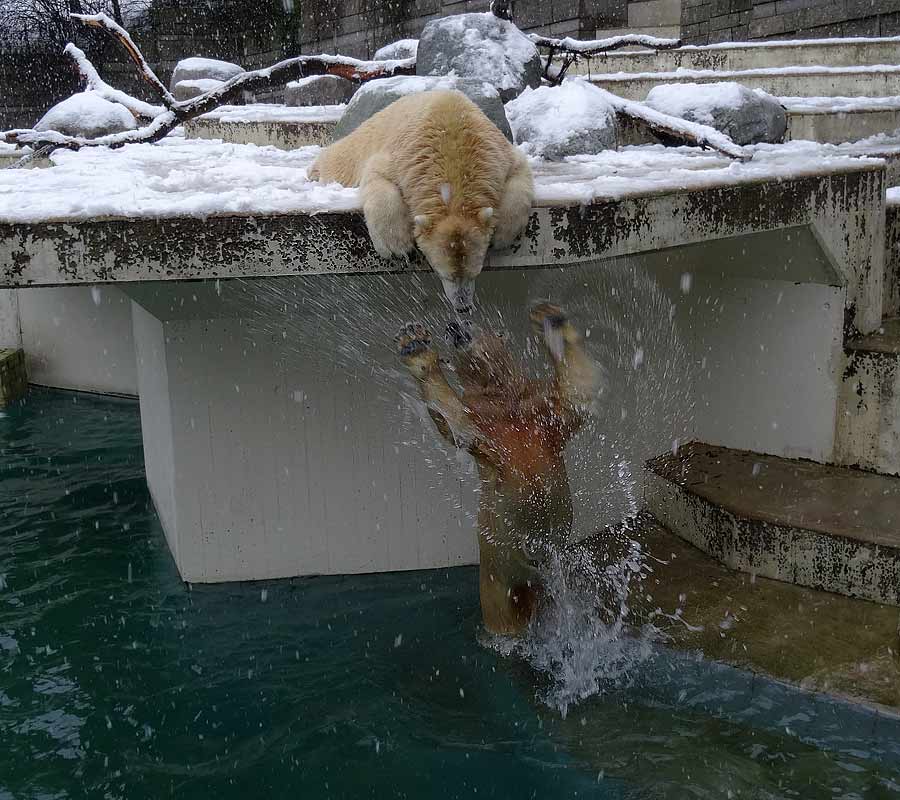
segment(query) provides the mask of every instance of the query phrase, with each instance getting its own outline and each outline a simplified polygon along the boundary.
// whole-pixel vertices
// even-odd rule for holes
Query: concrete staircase
[[[650,512],[676,534],[729,567],[748,573],[890,605],[900,605],[900,479],[856,469],[775,457],[692,442],[674,454],[666,454],[650,461],[644,499]]]

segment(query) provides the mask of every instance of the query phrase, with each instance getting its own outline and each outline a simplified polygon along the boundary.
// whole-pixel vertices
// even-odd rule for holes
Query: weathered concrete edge
[[[883,316],[887,318],[900,315],[900,200],[887,200],[885,210],[885,248]]]
[[[243,144],[267,145],[289,150],[312,145],[324,146],[330,142],[336,125],[336,121],[309,121],[255,120],[233,121],[199,117],[184,124],[186,138],[221,140],[228,143]]]
[[[884,220],[884,164],[863,162],[855,169],[780,180],[755,180],[678,192],[674,190],[578,205],[535,208],[524,235],[508,250],[489,254],[487,268],[510,269],[569,264],[802,225],[811,225],[830,253],[848,286],[848,334],[871,331],[880,323],[882,311]],[[114,219],[66,222],[0,224],[0,288],[140,281],[262,277],[308,274],[400,273],[429,268],[420,258],[383,260],[373,249],[360,212],[283,216],[227,216],[206,218]]]
[[[900,605],[900,550],[879,545],[868,545],[857,540],[741,517],[726,509],[687,491],[647,467],[643,501],[651,514],[665,527],[705,553],[732,569],[785,582],[895,606]]]

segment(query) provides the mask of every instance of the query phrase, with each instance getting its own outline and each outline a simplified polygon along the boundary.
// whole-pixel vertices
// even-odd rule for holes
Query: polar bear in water
[[[568,545],[573,517],[571,494],[563,454],[566,444],[583,423],[602,386],[602,371],[582,348],[581,336],[562,310],[545,302],[531,309],[532,325],[541,333],[555,374],[551,381],[530,380],[510,354],[503,339],[495,334],[480,334],[473,341],[455,325],[456,371],[463,389],[460,396],[446,380],[428,332],[419,322],[404,326],[396,338],[401,358],[414,378],[436,428],[450,444],[468,451],[476,459],[481,485],[478,518],[480,557],[480,595],[484,625],[492,634],[519,635],[526,629],[542,600],[540,567],[552,548]]]
[[[360,188],[364,216],[375,250],[384,257],[408,253],[417,245],[443,283],[445,293],[457,311],[469,311],[474,300],[474,280],[482,269],[488,246],[508,247],[528,223],[534,192],[532,173],[526,159],[472,101],[457,91],[438,90],[409,94],[377,113],[345,137],[323,150],[310,171],[310,178]]]

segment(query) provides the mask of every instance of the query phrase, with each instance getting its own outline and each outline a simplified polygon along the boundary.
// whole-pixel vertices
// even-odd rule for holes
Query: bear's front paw
[[[430,369],[438,366],[438,359],[437,354],[432,347],[432,341],[430,333],[421,322],[412,322],[403,326],[395,337],[396,342],[401,359],[407,367],[417,375],[422,375]]]

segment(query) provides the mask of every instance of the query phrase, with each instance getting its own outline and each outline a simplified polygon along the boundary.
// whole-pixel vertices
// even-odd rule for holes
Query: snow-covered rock
[[[451,76],[437,77],[413,76],[396,76],[370,81],[362,85],[353,96],[335,130],[334,138],[338,139],[348,134],[374,114],[405,95],[417,92],[436,90],[458,90],[474,102],[508,139],[512,140],[512,134],[499,94],[492,84],[477,80],[466,80]]]
[[[418,39],[401,39],[385,46],[377,50],[372,58],[375,60],[388,60],[403,59],[412,57],[416,57],[418,45]]]
[[[436,19],[428,22],[422,32],[418,48],[416,74],[426,76],[455,74],[460,77],[489,82],[496,87],[503,102],[507,102],[521,93],[527,85],[537,89],[541,82],[542,66],[540,56],[534,44],[511,22],[497,18],[492,13],[468,13]]]
[[[217,88],[223,85],[224,81],[206,78],[200,79],[183,80],[174,84],[172,91],[175,98],[180,101],[188,100],[198,96],[203,93]]]
[[[759,89],[753,90],[735,82],[722,82],[705,84],[685,83],[659,85],[650,90],[645,103],[658,111],[712,127],[727,135],[737,144],[776,143],[783,140],[787,125],[785,110],[776,98]]]
[[[340,105],[348,102],[356,90],[356,84],[345,78],[333,75],[320,75],[307,77],[285,84],[285,105],[292,106],[309,106]]]
[[[192,57],[181,60],[177,63],[170,82],[170,88],[173,92],[179,82],[209,79],[223,82],[243,72],[243,68],[236,64],[229,62],[214,59],[198,57]]]
[[[51,130],[67,135],[93,138],[121,132],[136,128],[135,118],[123,105],[106,100],[94,92],[87,91],[75,94],[52,107],[35,125],[33,129],[42,131]]]
[[[615,111],[599,89],[583,79],[568,78],[558,87],[543,86],[536,89],[527,88],[519,97],[506,104],[505,109],[516,142],[530,155],[551,160],[560,160],[568,156],[585,154],[593,155],[605,150],[614,150],[617,145],[617,124]]]

